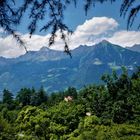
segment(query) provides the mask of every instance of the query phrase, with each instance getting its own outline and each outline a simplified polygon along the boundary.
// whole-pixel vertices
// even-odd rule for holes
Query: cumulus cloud
[[[103,36],[108,36],[109,33],[110,35],[112,30],[113,31],[117,28],[118,24],[113,18],[101,17],[95,17],[89,20],[87,20],[81,25],[77,26],[76,30],[74,31],[73,35],[68,37],[67,41],[69,45],[70,49],[73,49],[79,46],[80,45],[92,45],[102,40]],[[60,39],[58,34],[58,39],[57,37],[55,45],[50,48],[58,50],[63,50],[63,41],[61,40]]]
[[[82,34],[91,35],[99,35],[106,32],[107,31],[112,30],[118,26],[118,24],[113,18],[101,17],[95,17],[89,20],[86,20],[84,24],[83,25],[79,25],[76,30],[76,32],[81,34],[82,36]]]
[[[21,48],[17,47],[17,42],[14,40],[13,39],[11,36],[6,36],[8,37],[3,37],[5,38],[1,37],[0,40],[0,56],[9,57],[15,57],[19,55],[23,54],[26,52],[22,49],[24,48]]]
[[[113,18],[103,17],[94,17],[91,19],[87,20],[81,25],[77,26],[72,36],[68,36],[67,41],[71,50],[79,46],[80,45],[92,45],[97,43],[103,40],[104,39],[106,39],[111,42],[122,46],[131,46],[135,44],[140,44],[139,35],[140,37],[140,32],[132,31],[126,32],[128,31],[118,31],[116,30],[119,25]],[[9,57],[16,57],[21,55],[25,53],[25,52],[24,48],[19,46],[19,44],[11,37],[13,36],[8,36],[2,37],[1,35],[0,40],[0,56]],[[44,46],[48,46],[48,42],[50,35],[50,34],[44,35],[46,36],[36,35],[32,35],[32,38],[29,38],[29,34],[24,34],[23,36],[22,34],[22,39],[26,42],[26,46],[28,50],[32,50],[36,51],[43,47]],[[63,50],[64,48],[64,44],[62,40],[60,38],[60,33],[58,30],[57,35],[57,36],[55,44],[52,47],[51,45],[51,49],[59,50]],[[4,30],[0,29],[0,33]],[[130,37],[131,35],[131,39]]]
[[[140,44],[140,32],[132,31],[126,31],[122,30],[124,31],[119,31],[114,33],[112,37],[108,38],[107,40],[112,43],[115,44],[119,45],[123,47],[130,47],[134,45],[135,44]]]
[[[105,17],[94,17],[93,19],[87,20],[83,24],[78,26],[74,32],[73,35],[68,37],[67,41],[70,47],[70,49],[73,49],[79,46],[80,45],[90,45],[95,44],[99,37],[100,37],[106,34],[110,31],[114,30],[118,25],[118,24],[114,19]],[[20,55],[25,53],[25,50],[17,44],[17,42],[11,37],[13,36],[7,36],[3,38],[2,36],[0,39],[0,55],[6,57],[16,57]],[[50,36],[49,34],[45,36],[37,35],[32,35],[32,39],[31,37],[30,39],[28,34],[24,34],[26,35],[22,35],[22,39],[26,42],[27,49],[36,51],[40,49],[41,47],[49,45],[48,44],[49,36]],[[64,48],[64,44],[62,40],[60,38],[60,34],[61,33],[57,32],[57,36],[55,44],[50,48],[58,50],[63,50]],[[0,33],[1,32],[4,30],[0,29]]]
[[[109,36],[107,35],[112,33],[109,31],[112,31],[116,29],[118,25],[118,24],[114,19],[105,17],[95,17],[89,20],[86,20],[84,24],[78,26],[75,31],[72,37],[71,36],[71,41],[70,46],[73,48],[78,47],[80,45],[92,45],[96,43],[104,36]]]
[[[23,46],[20,46],[20,44],[18,44],[14,38],[10,35],[5,37],[0,37],[0,56],[3,56],[8,58],[17,57],[21,55],[26,53],[26,52]],[[24,41],[27,48],[27,50],[38,51],[41,47],[46,46],[47,46],[47,42],[48,42],[49,35],[43,36],[37,35],[33,35],[32,38],[29,38],[29,34],[24,34],[26,35],[22,35],[22,40]]]

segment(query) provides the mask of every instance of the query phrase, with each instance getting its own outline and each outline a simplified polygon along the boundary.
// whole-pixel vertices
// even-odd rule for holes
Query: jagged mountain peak
[[[103,41],[98,44],[90,46],[82,45],[72,51],[72,59],[67,55],[63,52],[54,50],[44,47],[39,51],[32,51],[20,57],[16,58],[12,62],[6,61],[0,61],[0,68],[1,66],[0,75],[0,91],[7,87],[12,91],[17,92],[20,88],[25,87],[39,87],[42,85],[49,91],[60,90],[64,89],[69,86],[74,86],[78,88],[84,85],[95,83],[98,83],[101,75],[107,72],[111,72],[115,68],[119,73],[122,65],[127,67],[129,71],[132,71],[136,65],[140,65],[140,53],[134,52],[121,47],[117,45],[112,44],[107,41]]]
[[[131,47],[135,47],[140,46],[140,44],[136,44]]]
[[[49,48],[45,46],[44,46],[38,51],[43,51],[48,52],[52,50],[52,49]]]
[[[108,55],[107,54],[111,55],[111,53],[114,53],[119,54],[124,51],[128,51],[126,49],[121,47],[117,45],[115,45],[106,40],[103,40],[97,44],[89,46],[85,45],[81,45],[73,50],[71,51],[73,58],[78,57],[80,57],[87,54],[93,55],[93,54],[97,55],[96,54],[106,55],[104,54]],[[30,52],[26,54],[21,57],[20,56],[20,60],[25,61],[35,61],[33,62],[38,61],[36,62],[41,61],[56,60],[65,59],[63,58],[68,58],[68,57],[64,52],[51,49],[45,46],[43,47],[38,51],[30,51]]]
[[[132,50],[130,51],[140,52],[140,44],[136,44],[131,47],[127,47],[127,49]]]
[[[120,46],[112,43],[106,40],[102,40],[102,41],[95,45],[95,46],[100,47],[98,46],[102,47],[106,47],[111,48],[109,47],[115,48],[113,47],[117,48],[115,47],[120,48],[124,48]]]
[[[103,40],[100,42],[98,43],[104,45],[112,44],[110,42],[104,39],[105,40]]]

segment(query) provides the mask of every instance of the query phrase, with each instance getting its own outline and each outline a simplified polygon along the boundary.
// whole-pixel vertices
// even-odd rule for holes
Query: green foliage
[[[16,100],[20,103],[21,103],[21,107],[22,106],[30,105],[32,93],[31,89],[27,88],[22,88],[18,93],[17,98],[16,96]]]
[[[16,95],[16,100],[19,102],[20,106],[25,107],[23,106],[29,105],[38,106],[45,102],[47,102],[48,98],[46,93],[43,87],[42,87],[38,90],[40,91],[36,91],[33,87],[32,89],[28,88],[23,88],[19,91],[17,97]]]
[[[14,129],[16,128],[14,128],[4,119],[0,116],[0,140],[15,140],[15,132]]]
[[[44,140],[48,139],[53,140],[127,140],[140,140],[140,86],[140,69],[130,76],[127,73],[126,69],[123,69],[123,73],[119,76],[114,72],[110,75],[105,75],[101,78],[105,81],[105,85],[93,85],[85,87],[78,92],[73,87],[69,87],[66,91],[62,92],[54,93],[49,96],[47,96],[42,86],[37,92],[35,89],[29,89],[25,88],[20,90],[19,94],[17,95],[16,99],[9,98],[9,95],[5,98],[3,103],[0,103],[0,139],[7,139],[5,140],[17,139],[21,140],[23,139],[32,140],[37,139]],[[16,106],[13,110],[6,105],[12,103]],[[72,100],[68,101],[63,99],[68,96],[72,96]],[[6,90],[5,92],[9,94]]]
[[[5,103],[10,104],[12,101],[13,97],[11,96],[13,96],[11,92],[10,92],[6,89],[4,89],[3,92],[3,103]]]
[[[10,111],[12,110],[9,111],[7,108],[3,108],[3,110],[1,112],[1,117],[8,121],[8,122],[13,123],[14,123],[17,117],[19,111],[18,110],[14,110]]]
[[[52,93],[48,99],[48,105],[53,105],[58,103],[62,101],[63,99],[64,101],[64,98],[68,96],[72,96],[74,100],[76,100],[78,95],[78,93],[76,89],[77,88],[72,87],[68,87],[68,89],[66,89],[66,90],[62,92],[63,91],[60,92]]]
[[[3,91],[3,104],[5,104],[6,105],[8,109],[14,109],[13,95],[12,94],[9,90],[5,89]]]
[[[75,88],[74,87],[70,87],[65,91],[64,95],[67,96],[71,96],[75,99],[77,99],[77,92]]]
[[[58,105],[54,106],[48,110],[49,115],[51,120],[56,123],[59,124],[61,124],[66,127],[68,132],[70,132],[74,130],[76,128],[77,128],[78,125],[81,117],[84,116],[85,116],[85,114],[84,105],[78,105],[72,102],[68,102],[62,101],[64,102],[60,102]],[[62,132],[65,133],[65,132],[66,131]]]
[[[49,126],[49,122],[50,123],[48,118],[47,117],[47,113],[41,109],[40,109],[36,107],[28,106],[24,108],[23,108],[21,112],[20,112],[16,121],[17,127],[17,131],[26,136],[31,136],[33,138],[38,137],[42,137],[47,138],[47,133],[48,133],[47,131]]]
[[[57,104],[61,101],[64,100],[64,92],[59,92],[55,93],[52,93],[49,98],[48,101],[49,104],[47,104],[51,106]]]

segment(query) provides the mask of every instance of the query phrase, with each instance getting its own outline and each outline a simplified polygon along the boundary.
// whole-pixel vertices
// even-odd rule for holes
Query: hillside
[[[135,45],[131,47],[127,47],[127,49],[137,52],[140,52],[140,45],[138,44]]]
[[[104,40],[98,44],[91,46],[80,46],[72,51],[72,58],[71,58],[63,52],[59,51],[52,50],[44,47],[38,52],[32,51],[28,53],[17,58],[13,59],[0,58],[0,88],[1,92],[4,88],[7,88],[13,92],[17,92],[20,88],[25,87],[32,87],[39,88],[42,84],[45,88],[45,89],[51,92],[53,91],[62,90],[69,86],[73,86],[77,88],[80,88],[85,85],[95,83],[101,83],[100,77],[105,73],[111,73],[112,69],[115,69],[119,74],[122,66],[126,66],[126,67],[130,73],[134,70],[135,66],[140,65],[140,53],[131,51],[127,49],[121,47],[110,43]]]

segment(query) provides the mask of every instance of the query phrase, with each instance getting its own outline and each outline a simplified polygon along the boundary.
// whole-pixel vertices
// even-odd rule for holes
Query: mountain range
[[[135,45],[131,47],[127,47],[127,49],[137,52],[140,52],[140,45],[138,44]]]
[[[71,51],[72,55],[72,58],[61,51],[52,50],[46,47],[41,48],[39,51],[31,51],[19,57],[15,58],[8,59],[6,58],[0,57],[0,94],[2,97],[2,91],[5,87],[15,94],[20,88],[27,87],[34,87],[38,89],[42,84],[48,92],[58,91],[59,90],[63,90],[69,86],[73,86],[77,88],[80,88],[85,85],[96,83],[96,84],[101,83],[100,77],[105,73],[111,73],[113,68],[117,73],[121,73],[121,67],[124,66],[127,68],[129,73],[132,73],[136,67],[136,66],[140,66],[140,53],[122,47],[117,45],[112,44],[104,40],[98,44],[91,46],[82,45],[75,49]]]

